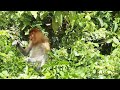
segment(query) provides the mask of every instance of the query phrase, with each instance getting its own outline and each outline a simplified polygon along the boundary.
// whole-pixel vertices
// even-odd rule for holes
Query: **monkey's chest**
[[[39,47],[33,47],[31,51],[30,52],[30,57],[32,58],[39,57],[45,55],[45,49],[41,46],[37,46]]]

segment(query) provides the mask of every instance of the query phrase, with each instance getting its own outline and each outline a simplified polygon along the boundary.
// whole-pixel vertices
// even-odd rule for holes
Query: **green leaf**
[[[0,52],[0,55],[4,57],[7,57],[7,54]]]
[[[61,12],[60,11],[56,11],[55,14],[55,22],[58,22],[59,26],[62,26],[63,17]]]
[[[91,67],[91,69],[94,69],[95,66],[92,62]],[[95,69],[95,71],[96,71],[96,70]],[[93,70],[93,72],[94,72],[94,71]]]
[[[28,74],[28,66],[26,64],[26,67],[24,69],[24,73],[27,74]]]
[[[0,35],[1,35],[5,36],[10,37],[9,33],[8,32],[10,31],[6,30],[0,30]]]
[[[117,45],[114,43],[112,43],[112,47],[116,47]]]
[[[111,43],[112,41],[112,39],[108,39],[107,42],[107,43]]]
[[[5,76],[1,73],[0,72],[0,77],[4,77]]]
[[[97,43],[93,43],[94,46],[99,47],[99,44]]]
[[[73,52],[75,56],[80,56],[80,54],[76,51],[74,50]]]
[[[6,70],[1,72],[6,76],[8,76],[9,75],[7,71]]]
[[[79,19],[81,20],[83,17],[84,19],[85,13],[80,13],[82,14],[77,14]]]
[[[53,16],[52,21],[52,27],[54,32],[56,33],[57,29],[58,31],[59,25],[56,21],[55,23],[55,18]]]
[[[63,78],[64,75],[64,72],[62,71],[59,72]]]
[[[117,33],[118,39],[120,39],[120,29]]]
[[[70,28],[73,29],[74,24],[76,20],[76,12],[74,11],[70,11],[69,16],[70,23],[72,27]]]
[[[114,30],[112,31],[116,32],[118,28],[118,26],[117,22],[114,21]]]
[[[88,20],[91,20],[90,14],[88,14],[84,17]]]
[[[93,70],[94,75],[96,72],[96,70]]]
[[[37,17],[37,12],[39,11],[30,11],[32,15],[33,15],[36,20]]]
[[[44,18],[45,17],[49,14],[48,11],[44,11],[40,13],[40,17],[42,21]]]
[[[69,65],[68,61],[62,60],[64,61],[59,61],[59,63],[57,64],[62,65]]]
[[[18,15],[19,13],[20,15],[24,13],[24,11],[18,11]]]
[[[100,17],[98,19],[100,23],[101,27],[103,27],[104,26],[103,21]]]
[[[98,79],[105,79],[105,76],[101,75],[97,76],[100,78]]]
[[[119,44],[119,40],[115,37],[113,37],[113,41],[115,44]]]

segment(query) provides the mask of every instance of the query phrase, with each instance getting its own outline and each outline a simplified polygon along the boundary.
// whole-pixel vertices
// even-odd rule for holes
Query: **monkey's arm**
[[[25,48],[25,49],[20,45],[19,41],[15,41],[14,40],[13,45],[16,45],[20,51],[24,56],[27,56],[32,48],[32,46],[31,41],[28,46],[28,47]]]
[[[45,42],[44,44],[43,42],[43,46],[45,47],[46,52],[50,50],[50,46],[49,42]]]

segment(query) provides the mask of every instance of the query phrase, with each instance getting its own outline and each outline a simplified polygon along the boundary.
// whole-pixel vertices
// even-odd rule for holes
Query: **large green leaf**
[[[115,44],[119,44],[119,40],[115,37],[113,37],[113,41]]]
[[[114,27],[113,31],[116,32],[118,28],[118,25],[116,21],[114,21]]]
[[[69,12],[69,16],[68,16],[70,21],[71,27],[72,30],[74,25],[74,24],[76,20],[76,11],[71,11]]]
[[[34,17],[36,20],[37,16],[37,12],[39,11],[31,11],[31,13]]]
[[[62,26],[63,17],[62,12],[58,11],[56,11],[54,15],[55,15],[55,22],[58,22],[59,26]]]
[[[58,22],[55,22],[55,18],[53,16],[52,21],[52,27],[55,33],[56,33],[57,29],[58,31],[59,26]]]
[[[43,19],[43,18],[47,16],[49,13],[48,11],[42,11],[41,13],[40,11],[40,17],[42,21]]]
[[[104,25],[103,20],[99,17],[98,16],[99,23],[100,21],[100,26],[103,27]]]

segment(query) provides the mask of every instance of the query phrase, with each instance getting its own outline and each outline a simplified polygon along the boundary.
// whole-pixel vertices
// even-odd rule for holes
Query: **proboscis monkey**
[[[27,48],[26,46],[25,50],[20,44],[18,40],[14,41],[12,44],[17,46],[21,53],[26,56],[29,54],[30,54],[28,59],[26,60],[29,62],[34,62],[32,63],[37,62],[41,65],[38,66],[41,67],[44,65],[47,58],[47,53],[50,49],[50,46],[48,38],[46,37],[45,36],[42,32],[42,30],[41,32],[38,28],[34,28],[30,30],[29,35],[29,43]]]

